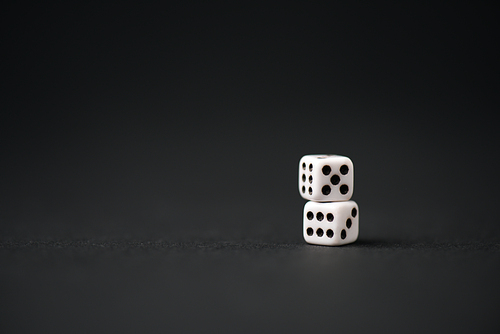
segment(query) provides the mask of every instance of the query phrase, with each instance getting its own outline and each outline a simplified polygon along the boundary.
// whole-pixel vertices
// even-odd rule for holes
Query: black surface
[[[496,113],[499,109],[498,21],[494,10],[484,3],[446,5],[415,3],[330,4],[254,3],[154,4],[7,4],[0,14],[2,49],[0,203],[0,329],[4,332],[81,332],[195,330],[250,331],[260,328],[288,331],[325,330],[432,332],[497,332],[500,224],[496,211],[500,181],[496,163],[499,139]],[[338,153],[352,158],[355,170],[354,200],[360,205],[360,240],[351,246],[332,248],[307,245],[302,241],[302,210],[304,203],[297,191],[297,164],[302,154]]]
[[[355,244],[343,247],[320,247],[301,243],[219,242],[113,241],[29,242],[1,243],[0,254],[2,265],[2,327],[4,332],[154,332],[277,332],[399,332],[420,333],[424,332],[495,333],[499,330],[498,314],[500,245],[488,243],[404,243],[368,241],[361,239]]]

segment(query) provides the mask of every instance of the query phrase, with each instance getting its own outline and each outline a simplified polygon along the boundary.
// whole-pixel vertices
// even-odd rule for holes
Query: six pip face
[[[353,191],[353,163],[348,157],[336,155],[307,155],[302,157],[299,163],[299,191],[302,197],[306,199],[320,202],[337,201],[345,201],[351,198]]]
[[[357,240],[359,231],[359,210],[358,206],[354,201],[332,202],[316,202],[310,201],[304,206],[303,227],[303,234],[305,241],[311,244],[334,246],[348,244]]]

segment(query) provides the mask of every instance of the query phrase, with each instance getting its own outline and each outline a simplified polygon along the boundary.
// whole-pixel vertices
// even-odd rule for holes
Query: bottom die
[[[304,205],[303,228],[303,235],[306,242],[311,244],[333,246],[348,244],[357,240],[359,231],[359,208],[355,201],[331,202],[317,202],[309,201]]]

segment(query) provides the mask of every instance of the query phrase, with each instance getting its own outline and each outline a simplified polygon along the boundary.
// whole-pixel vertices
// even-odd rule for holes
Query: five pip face
[[[348,157],[337,155],[306,155],[301,158],[299,164],[299,191],[301,196],[305,199],[319,202],[346,201],[351,198],[353,191],[353,163]]]

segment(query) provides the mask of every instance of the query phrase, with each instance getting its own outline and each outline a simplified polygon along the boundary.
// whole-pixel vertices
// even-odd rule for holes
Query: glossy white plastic
[[[353,179],[354,171],[352,162],[348,157],[337,155],[305,155],[300,159],[299,166],[299,179],[298,186],[300,195],[305,199],[319,202],[342,201],[347,201],[352,197],[354,184]]]
[[[333,246],[348,244],[357,240],[359,232],[359,209],[357,203],[353,201],[331,202],[324,203],[309,201],[304,205],[303,222],[303,235],[306,242],[311,244]]]

